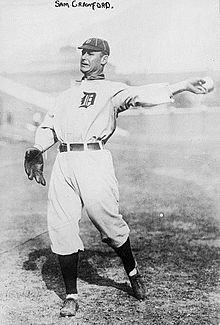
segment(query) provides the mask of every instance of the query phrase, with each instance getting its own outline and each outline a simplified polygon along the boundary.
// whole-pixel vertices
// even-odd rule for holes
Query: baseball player
[[[49,187],[47,216],[48,220],[48,227],[52,250],[58,257],[66,289],[66,298],[60,311],[61,316],[74,316],[78,308],[77,271],[79,252],[84,249],[82,241],[79,235],[79,226],[82,210],[84,208],[92,222],[100,233],[102,241],[112,247],[121,259],[131,284],[134,296],[140,300],[145,300],[145,287],[132,252],[129,237],[129,228],[119,211],[119,196],[117,180],[115,175],[111,153],[104,146],[115,130],[118,114],[130,108],[140,106],[148,108],[159,104],[172,102],[176,94],[184,91],[188,91],[198,94],[206,94],[206,90],[203,86],[205,80],[197,78],[173,84],[154,84],[135,87],[119,82],[106,81],[103,71],[111,51],[106,40],[92,38],[87,40],[78,48],[82,50],[80,65],[80,69],[83,75],[82,80],[74,82],[69,89],[63,92],[58,98],[54,109],[48,112],[43,122],[37,129],[34,146],[26,150],[25,159],[25,170],[30,180],[35,179],[37,183],[44,185],[46,184],[43,174],[43,158],[42,153],[59,141],[59,150],[53,168]]]

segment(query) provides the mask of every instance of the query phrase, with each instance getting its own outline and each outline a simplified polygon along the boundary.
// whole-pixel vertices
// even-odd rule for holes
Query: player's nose
[[[85,51],[83,54],[82,52],[81,58],[83,59],[87,59],[88,55],[87,51],[86,53]]]

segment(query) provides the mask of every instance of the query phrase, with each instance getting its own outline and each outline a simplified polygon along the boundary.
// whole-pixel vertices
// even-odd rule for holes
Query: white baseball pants
[[[84,249],[82,241],[79,235],[79,223],[81,216],[83,207],[85,208],[89,217],[100,233],[103,241],[108,243],[111,247],[120,247],[127,239],[129,235],[129,229],[127,223],[123,220],[122,216],[119,212],[119,196],[117,180],[115,176],[114,168],[112,158],[110,151],[105,150],[83,151],[74,151],[58,153],[52,172],[51,177],[48,196],[48,227],[52,251],[60,255],[67,255]]]

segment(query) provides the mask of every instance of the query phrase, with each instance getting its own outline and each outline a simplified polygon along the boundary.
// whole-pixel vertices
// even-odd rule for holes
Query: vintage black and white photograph
[[[0,176],[1,227],[0,232],[0,325],[56,325],[60,324],[91,325],[220,325],[220,73],[220,0],[86,0],[0,0]]]

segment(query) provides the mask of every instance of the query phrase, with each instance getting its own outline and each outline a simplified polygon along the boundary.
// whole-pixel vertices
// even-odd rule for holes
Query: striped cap
[[[96,38],[91,38],[87,40],[77,49],[86,49],[92,51],[102,52],[107,55],[110,55],[110,49],[107,41],[102,39]]]

